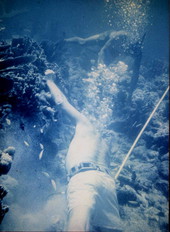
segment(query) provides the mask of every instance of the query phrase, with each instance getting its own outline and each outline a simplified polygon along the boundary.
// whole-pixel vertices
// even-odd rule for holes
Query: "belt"
[[[75,175],[81,172],[92,170],[95,170],[103,172],[109,174],[109,172],[106,168],[100,167],[100,166],[90,162],[81,162],[80,164],[75,166],[71,168],[70,173],[68,175],[68,180]]]

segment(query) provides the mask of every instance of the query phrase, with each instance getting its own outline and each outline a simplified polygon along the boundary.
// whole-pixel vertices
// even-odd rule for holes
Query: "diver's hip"
[[[106,166],[99,164],[95,162],[89,161],[85,161],[81,162],[71,167],[67,172],[68,174],[67,173],[68,180],[77,174],[82,172],[93,171],[91,170],[102,172],[107,174],[110,175],[110,171],[109,170]]]

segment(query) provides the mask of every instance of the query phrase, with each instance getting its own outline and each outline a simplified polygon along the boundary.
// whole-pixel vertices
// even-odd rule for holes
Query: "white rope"
[[[125,157],[125,158],[122,163],[118,171],[115,176],[115,180],[117,179],[126,162],[128,158],[133,150],[135,146],[142,134],[145,129],[153,116],[155,112],[166,95],[167,94],[169,90],[169,85],[168,87],[159,101],[152,112],[148,119],[141,130],[134,142],[129,151]]]

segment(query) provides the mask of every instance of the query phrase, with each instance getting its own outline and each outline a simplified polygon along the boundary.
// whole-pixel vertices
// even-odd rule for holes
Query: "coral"
[[[2,151],[0,151],[0,176],[3,175],[7,174],[9,171],[11,167],[13,158],[14,158],[15,148],[13,147],[9,147],[7,148]],[[5,196],[6,196],[7,192],[4,188],[4,187],[0,185],[0,223],[2,222],[3,218],[8,211],[8,206],[4,205],[3,205],[2,201]]]

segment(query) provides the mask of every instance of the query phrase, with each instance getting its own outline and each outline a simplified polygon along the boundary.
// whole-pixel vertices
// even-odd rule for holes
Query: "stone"
[[[123,205],[128,204],[129,201],[136,201],[137,199],[137,194],[135,190],[129,186],[128,185],[124,185],[122,188],[117,190],[117,195],[119,204]]]

